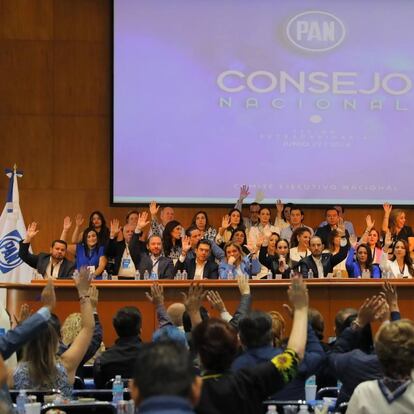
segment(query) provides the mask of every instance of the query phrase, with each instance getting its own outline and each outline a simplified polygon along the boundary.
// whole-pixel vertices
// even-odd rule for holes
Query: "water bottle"
[[[73,271],[72,278],[76,278],[79,277],[79,273],[78,269],[76,269]]]
[[[232,280],[234,279],[233,274],[233,273],[230,269],[227,273],[227,280]]]
[[[141,276],[139,270],[137,269],[135,273],[135,280],[140,280]]]
[[[308,272],[308,279],[313,279],[314,277],[314,275],[312,269],[309,269]]]
[[[29,402],[27,395],[25,390],[21,390],[20,389],[19,394],[16,399],[17,413],[20,414],[25,414],[25,404]]]
[[[277,409],[276,405],[269,405],[267,410],[266,414],[277,414]]]
[[[121,379],[121,375],[116,375],[115,379],[112,386],[112,397],[113,395],[112,403],[116,406],[119,401],[123,400],[123,389],[124,389],[122,380]]]
[[[306,380],[305,385],[305,390],[306,400],[308,403],[315,400],[316,396],[317,387],[316,382],[316,377],[317,376],[313,375]]]
[[[269,280],[273,279],[273,275],[271,270],[269,270],[267,274],[267,279]],[[272,407],[274,406],[269,406],[269,408]]]
[[[144,280],[148,280],[149,278],[149,274],[148,270],[145,270],[144,273],[143,278],[144,276]]]
[[[181,270],[178,270],[175,277],[176,280],[181,280],[182,276]]]
[[[188,274],[186,270],[183,270],[182,274],[182,278],[183,280],[187,280],[188,278]]]
[[[290,279],[294,278],[295,274],[294,270],[292,269],[291,268],[290,275]]]
[[[108,280],[108,273],[105,269],[102,274],[102,280]]]
[[[309,414],[308,405],[302,404],[304,405],[300,405],[300,408],[298,412],[296,413],[299,414]]]
[[[153,270],[150,275],[150,280],[156,280],[158,279],[158,275],[157,272],[156,272]]]

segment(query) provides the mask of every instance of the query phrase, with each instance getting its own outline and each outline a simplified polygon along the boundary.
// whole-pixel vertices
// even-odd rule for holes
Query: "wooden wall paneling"
[[[54,122],[54,130],[55,134],[54,141],[54,168],[55,172],[53,186],[58,189],[69,189],[88,190],[92,191],[99,190],[109,190],[109,140],[104,138],[109,137],[109,118],[97,116],[56,116]],[[108,202],[108,197],[99,203],[105,206]]]
[[[94,41],[99,41],[108,44],[111,29],[111,0],[56,0],[54,10],[55,32],[55,39],[60,40],[71,40]]]
[[[52,182],[53,150],[51,143],[53,138],[52,118],[47,116],[15,115],[0,115],[0,133],[1,139],[0,164],[3,174],[3,169],[7,167],[11,169],[16,162],[18,169],[23,170],[24,176],[19,179],[19,188],[21,192],[27,189],[44,189],[49,188]],[[8,180],[2,176],[0,183],[0,188],[8,189]]]
[[[55,110],[55,114],[86,115],[109,115],[111,111],[111,107],[110,92],[111,88],[110,73],[110,49],[107,43],[102,43],[62,41],[55,41],[55,66],[54,70]]]
[[[0,114],[51,114],[53,107],[53,49],[49,42],[39,41],[8,41],[2,40],[0,43],[0,73],[1,77],[0,88]]]
[[[53,0],[0,0],[0,38],[5,39],[49,40],[53,38]]]

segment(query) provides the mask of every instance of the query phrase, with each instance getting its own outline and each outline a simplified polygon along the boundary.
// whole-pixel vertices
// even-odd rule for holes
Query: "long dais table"
[[[157,324],[154,306],[148,300],[144,294],[150,290],[151,282],[145,281],[97,281],[93,282],[99,290],[99,298],[98,311],[104,330],[104,344],[109,347],[117,337],[112,325],[112,317],[119,308],[129,305],[137,306],[141,311],[143,318],[142,338],[149,341]],[[310,300],[310,306],[319,310],[325,318],[325,337],[334,336],[334,317],[338,310],[345,307],[359,308],[364,299],[379,292],[384,282],[383,280],[363,279],[314,279],[306,281],[309,290]],[[252,308],[265,311],[276,310],[282,312],[282,305],[287,302],[287,290],[290,280],[252,280],[250,284],[253,300]],[[35,280],[28,284],[15,284],[1,283],[0,288],[7,288],[7,309],[11,315],[18,315],[21,304],[28,303],[35,311],[40,305],[40,294],[46,282],[42,280]],[[72,312],[79,312],[79,303],[76,289],[72,280],[56,280],[55,284],[57,299],[57,306],[55,312],[62,321]],[[239,302],[240,295],[236,281],[202,280],[201,285],[206,289],[217,290],[222,297],[229,311],[234,312]],[[402,317],[414,319],[414,280],[400,279],[394,279],[390,282],[397,286],[400,306]],[[182,301],[181,293],[188,289],[190,281],[160,280],[159,283],[164,287],[165,305]],[[218,315],[206,301],[204,305],[214,317]]]

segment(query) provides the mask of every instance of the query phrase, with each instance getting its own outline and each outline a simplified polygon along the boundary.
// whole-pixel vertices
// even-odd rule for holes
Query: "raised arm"
[[[293,308],[293,319],[292,328],[287,347],[295,351],[301,360],[303,359],[305,351],[307,339],[308,309],[308,291],[301,277],[295,276],[292,280],[291,285],[288,290],[288,296]]]
[[[239,209],[237,210],[242,211],[243,201],[244,203],[245,198],[247,198],[250,194],[249,190],[249,186],[245,185],[241,185],[240,190],[239,197],[236,203],[234,208]]]
[[[164,304],[164,298],[163,287],[156,282],[154,282],[151,287],[151,293],[145,292],[147,298],[156,308],[157,317],[159,328],[169,325],[173,325],[171,320],[166,311]]]
[[[80,304],[81,322],[82,328],[67,351],[62,354],[61,359],[62,363],[67,370],[69,381],[73,383],[76,370],[88,349],[93,336],[95,323],[93,315],[93,308],[91,302],[90,295],[88,294],[90,285],[90,276],[89,272],[86,268],[82,268],[79,275],[74,280],[78,292]]]
[[[382,225],[382,231],[386,233],[388,230],[389,232],[389,220],[390,214],[392,210],[392,205],[391,205],[387,202],[383,204],[384,213]]]
[[[67,216],[66,216],[63,221],[63,227],[62,232],[60,236],[60,240],[67,241],[68,237],[68,233],[72,225],[71,217]],[[71,243],[67,245],[67,249],[70,253],[74,255],[76,252],[76,244]]]
[[[202,322],[200,313],[200,309],[202,302],[205,298],[208,292],[203,292],[202,287],[198,284],[191,283],[188,294],[181,292],[184,300],[184,304],[187,311],[190,317],[192,325],[193,330],[198,324]]]
[[[81,241],[82,237],[82,233],[80,230],[84,222],[84,220],[83,216],[79,213],[75,216],[75,226],[74,230],[72,234],[72,238],[71,242],[74,244],[78,243]]]
[[[368,239],[368,236],[375,224],[375,220],[372,220],[371,215],[367,215],[366,218],[366,227],[362,236],[359,242],[361,244],[366,244]]]

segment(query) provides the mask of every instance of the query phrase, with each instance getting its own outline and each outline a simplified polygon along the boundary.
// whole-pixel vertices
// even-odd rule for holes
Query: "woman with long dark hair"
[[[183,229],[180,223],[176,220],[172,220],[166,224],[165,228],[163,232],[163,248],[164,256],[172,259],[173,260],[177,260],[181,254],[182,242],[181,238],[182,238]]]
[[[100,276],[105,269],[107,263],[107,259],[104,252],[105,246],[99,244],[98,240],[99,238],[98,234],[94,228],[87,228],[83,233],[81,242],[76,244],[68,244],[67,249],[69,252],[76,256],[76,266],[79,271],[81,267],[88,267],[91,272],[96,276]],[[63,230],[61,234],[61,240],[66,241],[68,232],[72,224],[70,217],[64,217]]]
[[[299,262],[305,257],[311,254],[309,249],[309,245],[310,239],[312,235],[310,230],[306,227],[299,227],[292,233],[291,242],[290,255],[290,259],[294,262]]]
[[[385,239],[384,248],[384,253],[383,253],[380,266],[383,273],[392,277],[399,278],[411,278],[414,276],[414,272],[413,263],[411,258],[407,241],[403,240],[397,240],[394,244],[392,248],[392,256],[390,260],[387,259],[389,247],[392,245],[392,237],[390,233],[388,233]]]
[[[241,228],[245,230],[245,228],[240,210],[234,208],[234,209],[230,210],[228,214],[223,217],[221,227],[219,227],[218,233],[216,237],[216,242],[220,247],[224,246],[227,242],[231,240],[233,234],[236,229]]]
[[[197,212],[196,212],[192,219],[191,226],[189,227],[194,226],[198,228],[202,234],[202,239],[207,239],[211,241],[214,241],[217,234],[217,230],[212,226],[211,226],[209,222],[207,213],[204,211],[199,211]]]
[[[364,244],[360,244],[357,248],[351,247],[348,252],[348,255],[346,261],[346,267],[348,274],[349,278],[358,278],[366,275],[372,278],[381,278],[381,272],[379,266],[373,263],[373,259],[372,257],[371,250],[368,245]]]

